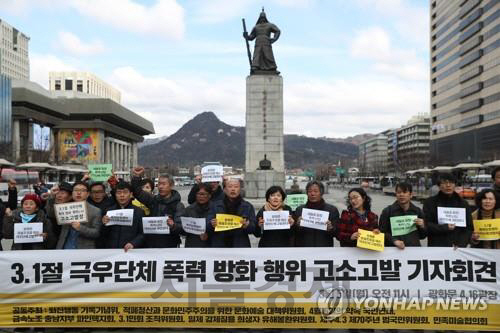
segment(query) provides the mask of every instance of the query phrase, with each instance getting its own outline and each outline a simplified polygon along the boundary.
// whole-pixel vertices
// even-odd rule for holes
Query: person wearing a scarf
[[[378,216],[371,211],[371,199],[362,188],[353,188],[348,193],[347,205],[348,209],[342,212],[338,228],[337,237],[342,247],[356,247],[358,236],[359,238],[359,229],[367,230],[377,232],[379,232],[378,227]]]
[[[308,200],[305,205],[298,206],[293,217],[297,222],[297,226],[295,229],[295,246],[300,247],[334,247],[334,239],[336,232],[337,225],[339,221],[339,210],[333,205],[326,203],[323,198],[324,190],[324,185],[318,181],[311,181],[306,186],[306,191],[308,198]],[[329,213],[327,224],[327,230],[321,230],[310,228],[300,226],[300,222],[303,208],[325,211]]]
[[[212,188],[209,183],[199,183],[194,190],[195,202],[186,208],[182,216],[186,217],[201,218],[207,218],[209,212],[210,204],[211,200]],[[185,248],[192,248],[209,247],[210,245],[207,232],[201,235],[192,234],[182,230],[181,234],[185,236]]]
[[[133,169],[133,175],[131,183],[134,190],[134,197],[149,209],[151,217],[162,217],[167,216],[167,223],[170,229],[169,234],[144,234],[145,243],[143,247],[150,248],[172,248],[179,247],[181,242],[180,235],[182,228],[178,222],[180,221],[179,216],[181,216],[184,210],[184,206],[181,201],[181,197],[179,192],[173,189],[174,184],[173,177],[167,174],[160,174],[158,178],[158,185],[157,183],[158,195],[143,190],[143,186],[142,177],[145,171],[144,167],[138,166]]]
[[[428,247],[467,247],[471,241],[473,229],[473,225],[470,205],[462,198],[461,198],[455,190],[456,184],[456,177],[450,173],[444,173],[440,175],[438,183],[439,187],[439,191],[437,195],[427,198],[423,204],[424,218],[428,233]],[[438,207],[455,208],[461,208],[465,209],[466,227],[459,227],[454,224],[439,224],[438,217]]]
[[[21,201],[21,208],[14,210],[10,216],[6,216],[3,227],[4,238],[9,239],[14,239],[14,223],[43,223],[43,242],[35,243],[14,243],[12,246],[12,250],[30,250],[49,249],[55,247],[56,242],[57,240],[54,234],[53,234],[50,221],[48,220],[44,211],[40,209],[41,201],[38,195],[31,193],[25,195]]]
[[[293,211],[290,206],[284,205],[284,201],[286,197],[284,190],[279,186],[271,186],[266,192],[266,204],[261,208],[257,214],[257,218],[258,224],[255,230],[255,236],[261,238],[258,245],[260,247],[288,247],[292,246],[292,229],[270,230],[264,230],[264,211],[281,211],[285,210],[289,211],[289,222],[291,229],[294,224],[294,220],[292,216]]]
[[[251,247],[250,241],[248,235],[255,232],[256,223],[255,210],[251,203],[242,199],[241,194],[241,185],[239,179],[229,179],[226,184],[224,191],[225,194],[223,200],[217,201],[212,203],[210,211],[207,218],[207,228],[211,242],[211,247],[220,248]],[[214,232],[217,225],[216,214],[229,214],[241,217],[241,227],[236,229]]]
[[[476,195],[475,202],[476,206],[478,209],[472,213],[472,220],[492,219],[496,219],[500,218],[500,199],[493,189],[485,189]],[[489,241],[485,240],[479,240],[479,234],[473,231],[471,245],[476,248],[500,249],[500,240],[493,240]]]

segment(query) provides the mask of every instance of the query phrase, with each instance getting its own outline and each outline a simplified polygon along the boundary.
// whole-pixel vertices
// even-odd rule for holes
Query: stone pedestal
[[[246,196],[250,198],[265,197],[265,192],[270,186],[275,185],[284,186],[284,155],[283,132],[283,80],[281,76],[277,75],[249,75],[246,80],[246,152],[245,175]],[[264,159],[264,155],[267,155],[267,160],[271,161],[272,170],[259,170],[259,162]]]
[[[285,182],[285,172],[278,172],[274,170],[257,170],[253,172],[245,172],[245,196],[249,198],[265,198],[265,194],[268,188],[274,185],[281,186],[284,190]]]

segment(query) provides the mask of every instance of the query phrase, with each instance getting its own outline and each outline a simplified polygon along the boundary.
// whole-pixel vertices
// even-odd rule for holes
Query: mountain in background
[[[138,150],[139,164],[150,167],[166,165],[166,164],[186,167],[200,164],[206,161],[218,161],[225,165],[230,165],[234,167],[244,167],[245,161],[245,128],[229,125],[219,120],[213,112],[204,112],[197,115],[181,127],[177,132],[158,142],[143,146]],[[284,135],[285,163],[287,168],[296,168],[313,167],[317,165],[337,163],[339,159],[344,158],[352,159],[357,157],[358,149],[356,145],[348,142],[338,142],[331,139],[313,138],[295,135]]]
[[[139,148],[153,144],[157,143],[166,139],[169,136],[161,136],[163,137],[155,138],[147,138],[142,142],[138,143],[138,148]]]
[[[359,145],[362,142],[369,139],[373,138],[376,134],[365,133],[363,134],[359,134],[354,136],[350,136],[346,138],[323,138],[326,140],[336,142],[340,142],[351,143],[355,145]]]

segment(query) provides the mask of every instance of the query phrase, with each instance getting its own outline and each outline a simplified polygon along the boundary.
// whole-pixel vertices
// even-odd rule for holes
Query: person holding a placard
[[[25,195],[21,201],[21,208],[14,210],[10,216],[6,216],[3,227],[3,234],[6,239],[14,239],[11,250],[35,250],[50,249],[55,247],[56,239],[52,231],[51,224],[44,211],[40,209],[41,201],[38,195],[32,193]]]
[[[178,247],[181,241],[180,236],[181,226],[178,222],[184,210],[184,206],[181,202],[181,197],[179,193],[172,188],[174,184],[172,177],[165,174],[160,174],[158,181],[158,196],[147,192],[142,189],[142,177],[144,173],[144,168],[139,166],[133,169],[132,186],[134,190],[134,197],[149,208],[151,212],[150,217],[159,217],[168,216],[167,221],[169,228],[169,234],[144,234],[144,246],[150,248],[165,248]]]
[[[392,204],[383,209],[379,221],[380,231],[385,234],[385,246],[395,246],[402,250],[408,246],[421,246],[420,240],[427,238],[427,233],[424,221],[424,215],[422,210],[411,202],[412,196],[412,185],[406,182],[402,182],[397,184],[395,188],[396,196],[396,201]]]
[[[428,235],[428,247],[467,247],[471,240],[473,229],[472,218],[470,208],[467,202],[461,198],[455,190],[456,178],[450,173],[445,173],[440,175],[438,182],[439,190],[438,194],[425,200],[423,207],[424,214]]]
[[[291,228],[294,224],[294,220],[292,216],[292,208],[284,204],[286,194],[280,186],[271,186],[266,192],[266,204],[261,208],[257,214],[257,219],[258,223],[255,232],[255,236],[261,238],[258,245],[260,247],[288,247],[292,246],[292,230]],[[273,217],[272,213],[280,213]]]
[[[375,213],[371,211],[371,199],[367,194],[363,188],[353,188],[348,192],[347,205],[347,209],[342,212],[338,226],[337,237],[342,247],[356,247],[359,234],[359,229],[378,232],[378,217]]]
[[[58,185],[58,189],[55,193],[54,197],[47,200],[45,207],[48,219],[51,221],[52,229],[58,240],[61,232],[61,225],[57,224],[57,220],[54,205],[59,204],[67,203],[72,201],[72,185],[66,182],[62,182]]]
[[[132,203],[133,193],[131,185],[125,181],[119,181],[116,186],[114,191],[116,204],[112,206],[106,211],[105,211],[102,219],[103,227],[101,231],[102,238],[104,239],[104,248],[123,248],[125,252],[131,249],[143,247],[144,237],[142,230],[142,224],[143,210],[131,204]],[[111,219],[107,214],[109,211],[128,209],[134,210],[133,211],[132,225],[111,225],[109,226]]]
[[[306,192],[308,199],[306,204],[297,207],[294,216],[295,221],[297,221],[297,226],[295,229],[295,246],[300,247],[333,247],[335,243],[333,239],[336,233],[336,227],[339,221],[339,210],[333,205],[326,203],[323,198],[324,192],[324,185],[318,181],[311,181],[306,186]],[[309,223],[306,227],[305,223],[301,223],[304,209],[308,209],[310,213],[319,216],[320,220],[318,224],[318,228],[312,228]],[[321,217],[326,215],[328,216],[323,219]]]
[[[87,214],[86,217],[86,222],[82,223],[77,221],[62,225],[58,242],[56,248],[59,249],[96,249],[96,240],[98,239],[102,225],[101,218],[101,210],[98,208],[89,204],[87,200],[89,193],[89,188],[87,184],[80,181],[78,181],[73,184],[72,191],[72,198],[74,202],[84,202],[85,204]]]
[[[472,217],[475,227],[473,232],[471,246],[477,248],[500,249],[500,232],[497,227],[500,223],[500,199],[493,189],[485,189],[476,195],[475,200],[475,204],[478,209],[472,213]],[[490,220],[490,223],[496,225],[496,237],[490,234],[485,237],[492,239],[490,240],[482,240],[483,235],[481,235],[480,230],[476,230],[476,224],[479,228],[478,221]]]
[[[142,180],[142,190],[148,193],[153,193],[154,187],[154,183],[152,179],[146,178]],[[151,213],[150,209],[145,205],[138,200],[134,198],[132,202],[133,205],[143,210],[144,217],[145,216],[149,216]]]
[[[205,222],[209,213],[210,207],[211,192],[212,188],[209,183],[200,183],[196,185],[195,193],[196,201],[192,204],[187,207],[182,215],[181,220],[183,216],[184,217],[199,218],[204,218]],[[210,245],[208,235],[205,228],[205,232],[200,234],[196,234],[187,232],[183,228],[182,234],[186,236],[185,243],[185,248],[196,248],[209,247]]]
[[[241,184],[239,179],[228,179],[224,190],[225,194],[224,199],[219,201],[213,202],[207,220],[207,229],[209,232],[211,247],[220,248],[251,247],[250,241],[248,235],[254,233],[256,223],[255,210],[251,203],[245,200],[241,196]],[[219,214],[227,214],[240,217],[240,227],[224,231],[217,231],[218,221],[216,217]]]

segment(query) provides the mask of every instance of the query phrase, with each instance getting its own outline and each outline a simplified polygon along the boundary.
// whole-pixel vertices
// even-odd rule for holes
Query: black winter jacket
[[[136,248],[142,247],[144,242],[144,238],[142,224],[143,210],[129,203],[124,209],[134,209],[133,218],[133,222],[132,226],[125,226],[117,225],[107,226],[103,224],[101,230],[101,234],[103,241],[104,248],[108,248],[112,249],[123,248],[127,243],[131,243]],[[103,212],[103,216],[107,214],[108,211],[122,209],[117,203],[108,209],[107,211]]]
[[[424,228],[419,228],[417,225],[417,229],[405,235],[396,236],[392,236],[392,232],[390,218],[401,216],[414,215],[424,220],[424,215],[422,209],[421,209],[410,202],[410,208],[405,212],[396,200],[392,205],[384,208],[379,219],[379,228],[381,232],[385,234],[385,246],[394,246],[394,240],[400,240],[404,242],[405,246],[421,246],[420,239],[425,239],[427,236],[427,230],[424,222]]]
[[[187,217],[200,218],[204,218],[206,219],[209,213],[210,207],[210,203],[204,206],[202,206],[195,202],[186,208],[181,216]],[[195,248],[210,247],[210,243],[209,239],[207,240],[202,240],[199,235],[188,233],[182,230],[182,234],[186,236],[185,245],[186,248]]]
[[[218,201],[213,202],[210,207],[210,211],[207,218],[207,230],[209,234],[209,238],[211,239],[211,247],[218,248],[223,248],[227,247],[232,248],[247,247],[251,247],[251,246],[248,234],[254,234],[256,225],[255,209],[249,201],[242,200],[235,215],[249,219],[249,225],[245,228],[234,229],[232,230],[215,232],[213,227],[210,221],[216,217],[216,214],[227,214],[223,199]]]
[[[36,212],[36,216],[28,223],[34,223],[36,222],[43,223],[43,232],[47,234],[47,238],[43,242],[37,243],[23,243],[19,244],[13,243],[11,250],[36,250],[51,249],[55,248],[56,243],[57,239],[52,231],[51,224],[47,218],[44,210],[40,209]],[[5,219],[3,227],[3,231],[5,239],[14,239],[14,224],[19,223],[23,223],[20,215],[21,211],[19,208],[13,211],[11,216],[5,216]]]
[[[258,245],[260,247],[291,247],[293,244],[293,226],[290,227],[290,229],[274,230],[264,230],[259,226],[258,222],[261,217],[263,217],[264,207],[262,207],[257,214],[256,220],[257,222],[256,227],[255,236],[261,238]],[[288,210],[291,216],[293,215],[293,211],[291,207],[285,205],[283,210]]]
[[[334,247],[334,238],[336,231],[336,225],[339,223],[340,217],[338,209],[333,205],[325,203],[323,207],[318,209],[324,211],[329,211],[329,219],[333,225],[333,230],[327,231],[319,230],[305,227],[297,226],[295,229],[295,247]],[[302,208],[308,208],[306,203],[306,205],[302,205],[297,208],[294,215],[295,220],[302,216]]]
[[[151,212],[149,216],[152,217],[169,216],[175,221],[175,227],[170,229],[170,234],[144,234],[144,246],[148,248],[165,248],[178,247],[180,243],[180,234],[181,230],[180,219],[179,217],[183,214],[184,206],[181,202],[181,195],[175,190],[171,190],[171,195],[167,198],[151,194],[142,190],[141,182],[141,178],[137,177],[132,177],[132,186],[134,190],[134,197],[148,207]]]
[[[473,226],[471,214],[471,210],[467,202],[460,197],[456,192],[449,196],[440,191],[438,194],[427,199],[424,203],[423,208],[428,235],[428,247],[451,247],[451,246],[466,247],[470,243],[473,230]],[[438,224],[438,207],[466,208],[466,227],[457,227],[453,230],[449,230],[447,224]]]

